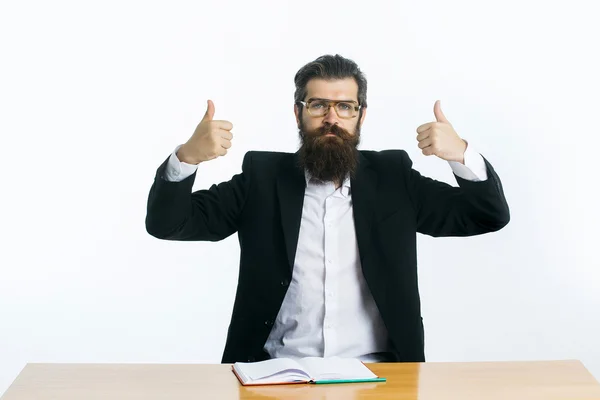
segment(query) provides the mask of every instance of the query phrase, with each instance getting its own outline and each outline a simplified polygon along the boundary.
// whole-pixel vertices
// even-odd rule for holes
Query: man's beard
[[[300,122],[299,133],[302,144],[299,150],[299,158],[300,166],[306,169],[312,177],[325,182],[336,182],[340,184],[345,180],[347,176],[354,177],[357,169],[359,153],[357,148],[360,142],[360,128],[358,123],[354,135],[337,125],[326,124],[312,131],[305,131],[303,121]],[[336,135],[334,136],[324,136],[329,133]]]

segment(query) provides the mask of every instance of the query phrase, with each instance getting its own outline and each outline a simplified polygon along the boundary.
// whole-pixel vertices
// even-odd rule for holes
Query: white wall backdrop
[[[498,233],[463,239],[419,237],[420,279],[428,361],[579,359],[600,379],[600,292],[598,168],[600,113],[597,42],[600,35],[592,1],[547,2],[537,1],[398,1],[294,2],[257,0],[246,1],[132,2],[3,1],[0,6],[0,168],[0,394],[6,389],[27,362],[106,362],[219,363],[235,294],[239,251],[236,235],[218,243],[181,243],[156,240],[144,231],[145,203],[156,169],[175,147],[188,139],[205,111],[207,98],[216,102],[216,118],[233,122],[234,146],[226,157],[202,165],[194,189],[226,180],[241,170],[242,157],[247,150],[296,151],[298,143],[293,110],[293,76],[301,66],[321,55],[338,53],[356,61],[369,79],[369,113],[363,128],[362,149],[404,148],[422,173],[454,184],[450,167],[442,160],[421,155],[415,139],[417,126],[434,120],[433,107],[436,98],[457,131],[492,162],[503,182],[512,214],[511,224]],[[267,101],[273,111],[262,115],[255,104]]]

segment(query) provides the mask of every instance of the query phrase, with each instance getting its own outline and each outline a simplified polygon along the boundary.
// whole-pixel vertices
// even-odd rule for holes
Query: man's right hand
[[[188,141],[178,149],[177,156],[180,161],[191,164],[198,164],[204,161],[208,161],[218,157],[227,154],[227,149],[231,148],[231,140],[233,137],[231,130],[233,126],[231,122],[224,120],[213,120],[215,109],[214,103],[210,100],[208,100],[207,110],[203,118]]]

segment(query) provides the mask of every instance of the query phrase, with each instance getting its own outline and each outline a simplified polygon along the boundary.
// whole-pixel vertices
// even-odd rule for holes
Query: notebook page
[[[312,379],[316,380],[337,379],[366,379],[378,377],[371,371],[358,359],[352,358],[330,357],[326,358],[312,357],[307,357],[299,360],[298,361],[310,375]]]
[[[293,373],[297,376],[298,372],[308,379],[308,375],[304,370],[297,362],[291,359],[281,358],[273,359],[251,363],[236,362],[237,369],[241,370],[246,377],[253,381],[279,374],[285,371]]]

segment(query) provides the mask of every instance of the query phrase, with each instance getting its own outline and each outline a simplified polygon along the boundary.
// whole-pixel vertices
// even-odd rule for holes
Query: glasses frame
[[[329,112],[332,106],[334,109],[337,116],[342,119],[352,119],[357,117],[362,107],[363,106],[356,101],[352,100],[333,100],[318,98],[314,98],[316,99],[311,99],[307,101],[299,101],[298,103],[302,104],[306,108],[307,112],[311,117],[316,118],[325,117]],[[311,114],[310,109],[310,104],[315,101],[323,101],[328,103],[327,111],[321,116],[315,116]],[[340,116],[336,107],[340,103],[350,103],[354,104],[354,110],[358,113],[350,117],[344,117]]]

